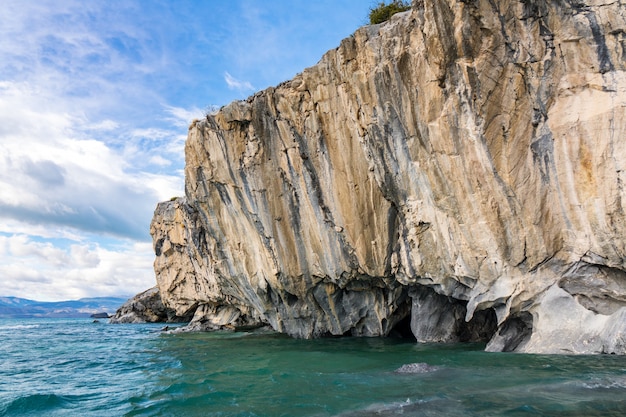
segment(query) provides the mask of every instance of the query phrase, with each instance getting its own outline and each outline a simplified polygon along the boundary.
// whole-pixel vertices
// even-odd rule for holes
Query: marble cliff
[[[210,329],[265,325],[295,337],[308,338],[332,335],[380,336],[407,333],[424,342],[487,340],[487,350],[556,353],[626,353],[626,78],[626,6],[622,0],[416,0],[411,11],[395,15],[383,24],[363,27],[293,79],[226,106],[215,114],[191,124],[186,145],[186,197],[158,204],[151,227],[156,256],[155,271],[163,304],[181,316],[194,314],[190,329]]]

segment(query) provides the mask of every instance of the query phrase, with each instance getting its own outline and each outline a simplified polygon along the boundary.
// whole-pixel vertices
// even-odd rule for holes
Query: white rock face
[[[490,340],[487,349],[558,353],[626,353],[626,216],[624,212],[626,169],[626,7],[617,1],[429,0],[381,25],[364,27],[294,79],[222,108],[217,114],[192,124],[186,146],[186,198],[159,204],[151,228],[155,244],[157,281],[165,305],[184,315],[196,310],[195,323],[210,322],[209,328],[269,323],[274,329],[299,337],[349,334],[367,336],[389,335],[410,316],[412,331],[420,341]]]

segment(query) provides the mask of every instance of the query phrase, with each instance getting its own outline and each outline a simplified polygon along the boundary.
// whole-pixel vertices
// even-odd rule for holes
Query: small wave
[[[415,402],[411,402],[409,398],[405,401],[401,401],[388,403],[381,403],[373,404],[367,407],[363,411],[366,413],[375,413],[380,414],[384,412],[394,411],[398,411],[403,409],[409,407],[422,403],[422,401]]]
[[[12,325],[0,326],[0,331],[16,330],[31,329],[37,328],[41,326],[37,324],[32,324],[30,325]]]
[[[626,388],[626,377],[624,378],[614,378],[596,379],[589,381],[579,383],[582,388],[594,390],[611,389],[622,389]]]
[[[34,394],[20,397],[12,401],[4,408],[0,414],[13,416],[24,415],[45,415],[53,410],[72,408],[74,401],[71,397],[61,396],[54,394]]]
[[[362,409],[344,412],[335,417],[365,417],[401,415],[416,415],[417,412],[421,416],[421,411],[426,411],[422,408],[430,401],[426,400],[411,401],[408,397],[406,401],[400,401],[385,403],[384,402],[372,404]]]
[[[420,374],[433,372],[439,370],[439,368],[435,366],[430,365],[426,363],[411,363],[409,364],[405,364],[400,367],[394,371],[395,373],[406,374]]]

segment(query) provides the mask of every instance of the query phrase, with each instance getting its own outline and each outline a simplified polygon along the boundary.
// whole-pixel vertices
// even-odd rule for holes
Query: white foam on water
[[[580,385],[582,388],[595,390],[602,389],[626,389],[626,377],[615,377],[613,378],[597,378],[590,381],[580,382]]]
[[[34,324],[30,325],[12,325],[0,326],[0,331],[21,330],[28,329],[32,329],[40,327],[41,326],[37,324]]]

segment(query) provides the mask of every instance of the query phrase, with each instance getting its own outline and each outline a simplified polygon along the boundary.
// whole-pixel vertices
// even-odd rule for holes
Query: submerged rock
[[[408,374],[417,374],[428,373],[436,371],[440,368],[430,365],[426,363],[412,363],[410,364],[406,364],[395,370],[395,373]]]
[[[384,336],[404,325],[421,341],[489,340],[488,350],[557,353],[626,353],[626,216],[624,211],[626,171],[626,12],[621,2],[583,1],[435,0],[415,3],[413,10],[395,15],[385,24],[363,27],[294,79],[227,106],[190,126],[186,147],[185,198],[158,204],[151,227],[156,256],[155,273],[164,305],[182,316],[195,312],[191,327],[210,328],[267,323],[278,331],[305,338],[329,335]]]

